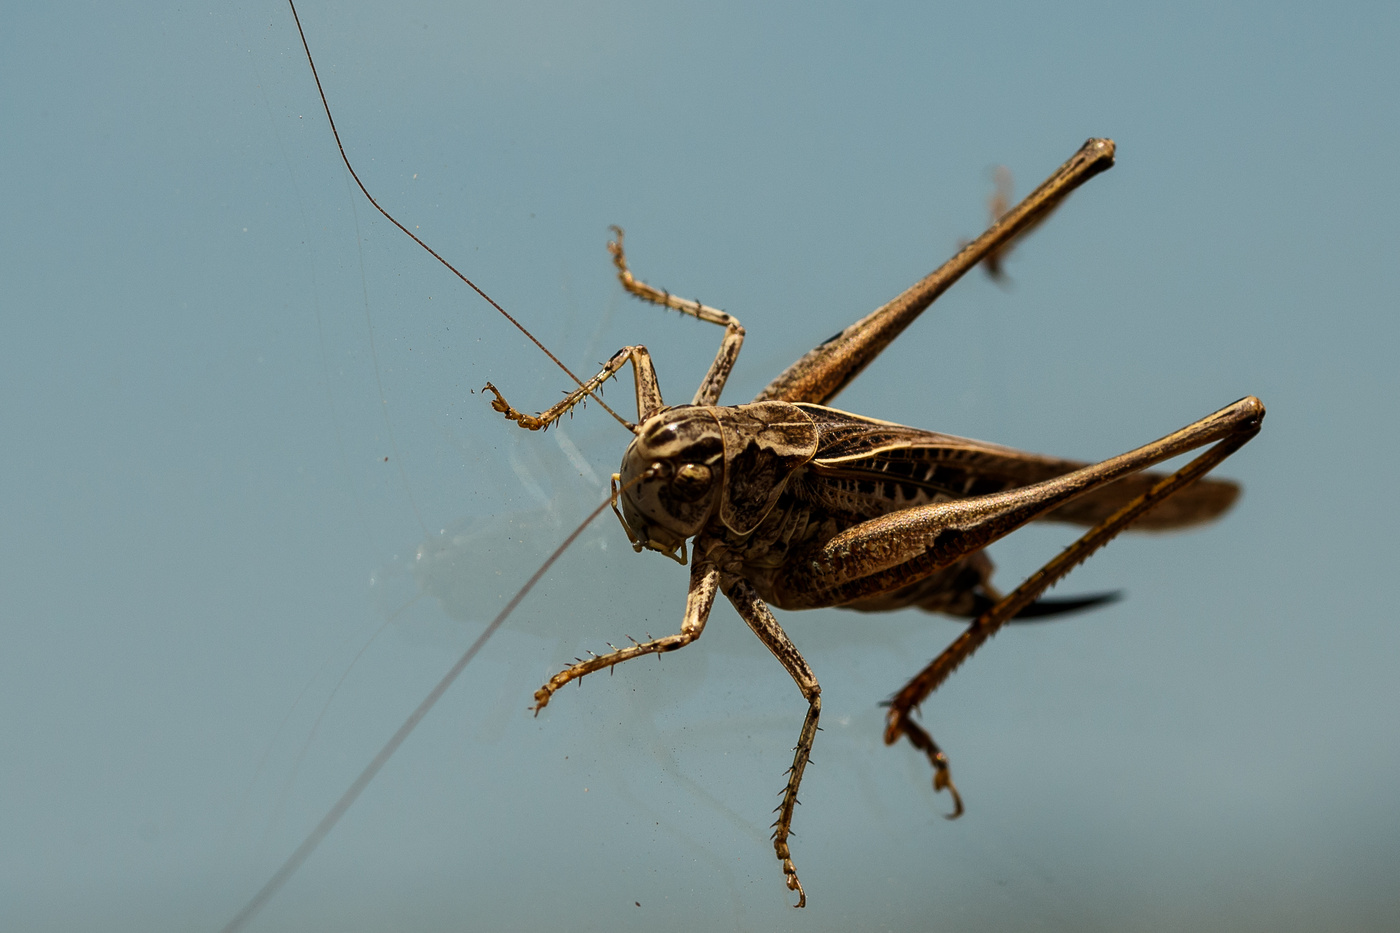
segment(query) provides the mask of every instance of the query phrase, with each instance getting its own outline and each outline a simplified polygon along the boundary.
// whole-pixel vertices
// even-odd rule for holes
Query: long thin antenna
[[[367,199],[385,218],[450,271],[496,310],[578,385],[583,386],[582,381],[557,357],[542,344],[533,334],[491,297],[442,256],[383,208],[362,182],[350,161],[340,137],[294,3],[288,1],[321,101],[342,160],[353,180]],[[614,411],[596,394],[590,393],[591,398],[618,421],[631,430],[630,423]]]
[[[264,885],[220,932],[235,933],[244,927],[296,872],[336,825],[380,770],[518,605],[564,552],[612,501],[611,497],[596,507],[570,535],[558,546],[484,630],[386,743],[304,840]]]

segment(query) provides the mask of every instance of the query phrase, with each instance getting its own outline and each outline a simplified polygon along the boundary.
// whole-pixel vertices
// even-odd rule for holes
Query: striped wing
[[[869,518],[931,502],[988,494],[1037,483],[1078,469],[1085,463],[1049,457],[989,443],[911,428],[808,403],[799,406],[817,422],[820,445],[808,467],[802,494],[823,507]],[[1237,483],[1204,478],[1162,503],[1133,525],[1131,530],[1170,530],[1207,522],[1226,512],[1240,493]],[[1043,519],[1088,526],[1098,522],[1164,477],[1163,473],[1143,472],[1119,480],[1048,513]]]

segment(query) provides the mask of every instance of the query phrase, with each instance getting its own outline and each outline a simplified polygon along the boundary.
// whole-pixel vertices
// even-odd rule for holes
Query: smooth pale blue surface
[[[1389,929],[1400,909],[1395,542],[1399,14],[1395,5],[1197,4],[1158,10],[1112,4],[773,5],[306,3],[302,15],[351,154],[374,193],[582,373],[627,342],[651,346],[670,401],[686,400],[714,352],[716,330],[624,300],[603,252],[609,223],[622,223],[640,276],[737,314],[750,334],[726,399],[742,402],[798,355],[926,272],[983,227],[993,166],[1009,165],[1024,193],[1093,134],[1116,138],[1120,159],[1012,255],[1008,289],[975,274],[957,286],[838,401],[852,411],[1060,455],[1102,458],[1159,436],[1251,392],[1270,406],[1263,433],[1223,469],[1247,488],[1229,519],[1194,534],[1116,541],[1059,591],[1126,590],[1125,601],[1085,617],[1003,633],[923,709],[951,758],[970,813],[948,824],[923,760],[880,744],[881,701],[958,631],[933,616],[783,615],[824,685],[824,719],[793,842],[811,906],[792,911],[766,832],[804,707],[791,682],[725,606],[697,646],[589,680],[531,719],[530,693],[576,653],[677,627],[686,571],[653,554],[636,556],[608,517],[522,607],[252,930],[827,929]],[[0,14],[0,182],[4,188],[0,336],[0,927],[16,930],[216,930],[250,897],[501,604],[602,491],[628,437],[595,405],[543,438],[504,424],[476,391],[492,379],[522,408],[544,408],[568,382],[500,318],[382,220],[348,187],[285,6],[15,6]],[[1027,530],[994,550],[1007,587],[1069,539],[1056,528]]]

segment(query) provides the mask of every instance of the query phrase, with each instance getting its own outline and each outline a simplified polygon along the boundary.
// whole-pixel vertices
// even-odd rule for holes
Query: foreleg
[[[546,429],[616,374],[630,360],[633,365],[639,420],[644,421],[664,407],[654,368],[649,354],[645,347],[639,345],[622,348],[609,360],[598,374],[567,394],[563,400],[547,410],[534,416],[527,415],[512,407],[494,385],[488,381],[483,390],[493,393],[492,407],[523,428],[530,430]],[[628,428],[635,431],[636,425],[623,422]]]
[[[657,654],[676,650],[697,639],[703,631],[719,585],[719,573],[715,565],[697,558],[693,563],[685,613],[680,632],[666,637],[632,645],[582,660],[556,675],[535,693],[534,711],[537,715],[550,701],[553,694],[568,683],[598,670],[612,667],[627,660],[647,654]]]

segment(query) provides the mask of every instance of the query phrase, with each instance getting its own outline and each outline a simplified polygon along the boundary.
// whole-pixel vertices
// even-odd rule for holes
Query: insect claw
[[[804,908],[806,904],[805,892],[802,887],[792,866],[790,859],[786,859],[784,869],[788,879],[787,883],[790,890],[796,890],[799,896],[799,901],[793,906],[796,908]]]
[[[933,785],[936,792],[940,790],[947,789],[953,798],[954,808],[953,812],[944,815],[946,819],[951,820],[959,818],[964,812],[964,807],[960,794],[951,779],[950,774],[945,764],[943,768],[936,770],[933,780]]]

